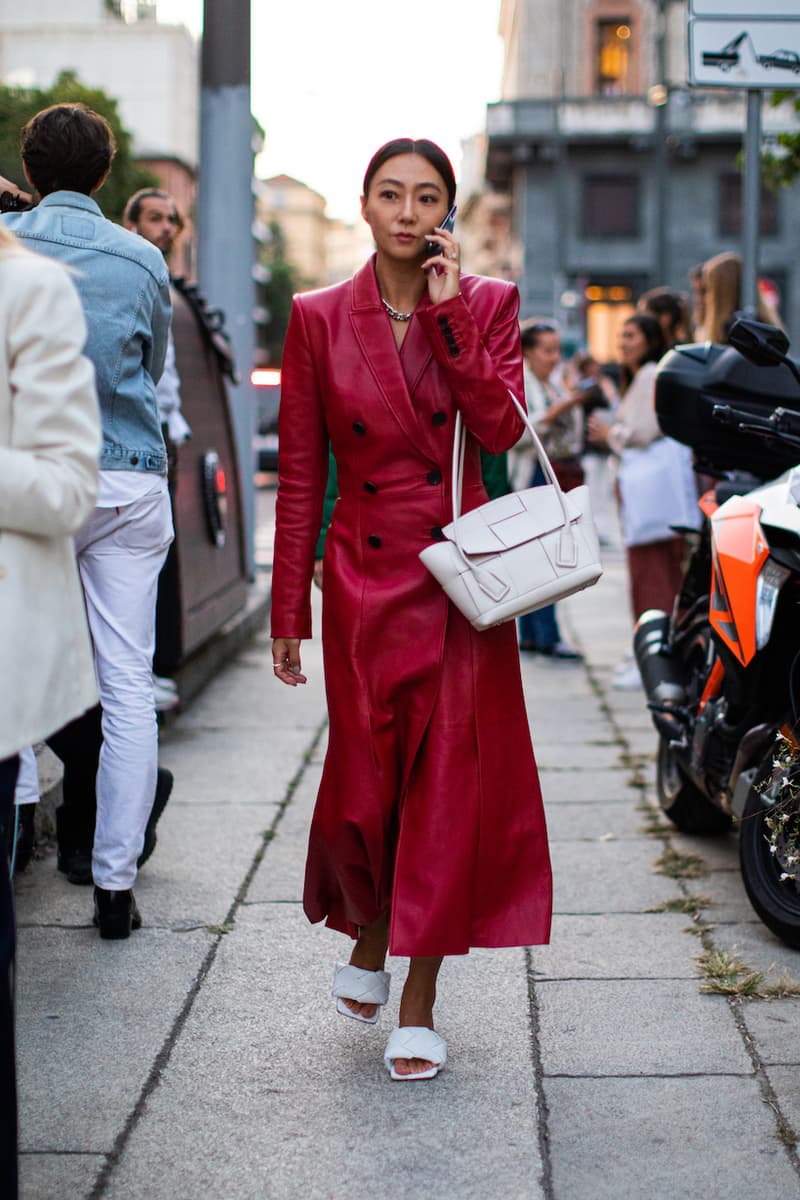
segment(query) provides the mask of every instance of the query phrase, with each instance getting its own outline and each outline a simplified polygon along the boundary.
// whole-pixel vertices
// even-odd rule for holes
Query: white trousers
[[[169,496],[165,491],[117,508],[96,508],[74,541],[93,645],[98,689],[103,710],[102,725],[103,738],[97,778],[97,817],[93,854],[93,875],[96,886],[111,891],[131,888],[155,792],[158,742],[152,683],[157,582],[173,533]]]

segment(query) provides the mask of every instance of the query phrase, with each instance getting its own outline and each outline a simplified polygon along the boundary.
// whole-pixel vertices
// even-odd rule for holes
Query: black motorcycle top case
[[[732,347],[707,343],[679,346],[668,353],[660,363],[656,379],[655,403],[659,425],[664,433],[694,450],[700,464],[720,470],[744,470],[764,480],[775,478],[800,461],[800,451],[721,424],[712,417],[715,404],[728,404],[741,411],[765,415],[778,406],[800,412],[800,391],[786,366],[762,367],[751,364]]]

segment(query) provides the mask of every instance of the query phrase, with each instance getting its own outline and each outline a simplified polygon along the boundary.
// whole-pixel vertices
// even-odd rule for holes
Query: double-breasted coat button
[[[376,549],[381,547],[382,543],[381,538],[376,535],[369,535],[367,539],[368,543],[371,547]]]
[[[440,470],[437,469],[433,469],[427,473],[427,480],[429,484],[434,486],[442,483],[442,474]]]
[[[443,411],[439,410],[434,412],[431,419],[433,425],[439,427],[444,425],[447,420],[447,414]]]
[[[436,525],[431,528],[430,532],[430,536],[435,540],[442,540],[444,537],[443,529],[440,525]]]
[[[366,492],[370,494],[376,494],[378,491],[378,487],[374,482],[370,481],[364,481],[363,487]]]
[[[364,436],[366,433],[366,426],[360,421],[355,421],[352,425],[353,431],[359,436]]]
[[[437,319],[438,324],[443,328],[448,326],[448,320],[446,316],[440,315]]]

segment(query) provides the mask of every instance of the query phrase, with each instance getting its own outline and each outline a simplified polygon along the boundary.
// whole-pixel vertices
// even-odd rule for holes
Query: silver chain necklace
[[[395,309],[389,304],[387,300],[382,297],[380,298],[384,307],[391,319],[400,322],[409,322],[413,315],[413,311],[405,313],[399,311]]]

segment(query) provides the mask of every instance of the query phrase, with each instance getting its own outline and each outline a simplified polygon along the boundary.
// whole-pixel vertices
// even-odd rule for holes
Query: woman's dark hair
[[[670,332],[674,342],[690,336],[691,326],[691,317],[687,297],[685,293],[666,288],[654,288],[642,294],[638,300],[639,312],[656,317],[667,316],[669,320]]]
[[[523,351],[535,348],[543,334],[552,333],[560,334],[559,324],[554,320],[539,318],[532,318],[520,323],[521,345]]]
[[[424,139],[398,138],[384,144],[373,156],[368,165],[363,182],[363,195],[367,197],[373,177],[385,162],[398,155],[415,154],[424,158],[437,172],[444,182],[447,189],[449,207],[454,204],[456,192],[456,184],[454,170],[448,157],[442,149],[430,140]]]
[[[112,130],[105,118],[81,103],[65,103],[51,106],[34,115],[23,128],[21,134],[21,155],[32,184],[41,197],[59,190],[68,190],[90,195],[109,168],[116,152],[116,144]]]
[[[640,313],[635,313],[624,320],[624,325],[635,325],[643,335],[646,343],[644,355],[637,368],[649,362],[658,362],[664,355],[668,349],[662,328],[656,318]],[[626,366],[621,366],[621,379],[623,390],[627,389],[635,373]]]

